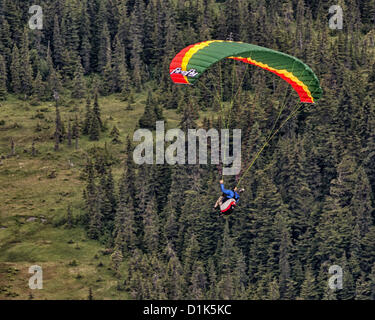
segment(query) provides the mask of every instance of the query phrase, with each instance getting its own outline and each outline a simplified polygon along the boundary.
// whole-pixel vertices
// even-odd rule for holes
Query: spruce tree
[[[120,265],[123,260],[123,256],[121,251],[119,250],[115,250],[113,254],[112,253],[111,258],[112,268],[116,271],[114,272],[118,272]]]
[[[369,281],[367,280],[365,275],[362,275],[360,279],[357,280],[356,285],[355,296],[355,300],[370,300],[371,296],[371,285]]]
[[[126,62],[125,48],[121,42],[119,34],[117,34],[115,38],[113,55],[112,58],[112,65],[113,63],[112,72],[113,87],[112,90],[114,92],[122,92],[123,96],[129,93],[130,79],[129,81],[128,68]]]
[[[10,70],[10,77],[11,81],[10,83],[12,91],[12,92],[17,94],[21,93],[22,87],[20,76],[21,70],[21,65],[19,51],[17,45],[14,45],[12,53],[11,63]]]
[[[60,26],[59,19],[57,15],[56,14],[54,18],[53,37],[53,44],[52,42],[53,48],[53,56],[54,62],[57,67],[61,69],[65,64],[65,60],[64,55],[66,52],[64,48],[64,45],[62,36],[60,30]]]
[[[85,75],[86,74],[88,74],[91,70],[91,52],[92,46],[90,42],[91,35],[90,28],[91,24],[90,17],[88,13],[88,1],[84,1],[86,2],[83,2],[80,20],[80,27],[79,32],[81,40],[80,51],[80,55],[82,59],[82,63]]]
[[[240,299],[246,299],[246,291],[247,281],[248,277],[246,271],[246,265],[245,258],[244,254],[240,251],[236,254],[237,259],[236,260],[235,267],[233,271],[233,281],[235,289],[235,293],[234,294],[235,298]]]
[[[84,135],[88,135],[90,131],[92,120],[92,116],[91,101],[89,97],[87,97],[86,102],[86,108],[85,119],[82,128],[82,132]]]
[[[313,300],[316,298],[316,294],[315,281],[313,273],[311,269],[307,267],[305,274],[305,279],[301,287],[301,290],[299,298],[303,300]]]
[[[214,300],[216,300],[218,297],[217,286],[217,277],[216,270],[213,258],[211,257],[208,261],[207,270],[208,268],[208,283],[209,281],[208,287],[207,298]]]
[[[189,293],[188,295],[191,299],[196,300],[200,300],[205,299],[206,287],[207,283],[207,279],[204,267],[204,265],[201,261],[197,261],[194,266],[193,268],[193,272],[190,281]]]
[[[97,121],[99,129],[100,130],[104,129],[103,123],[101,117],[101,112],[99,102],[98,92],[99,91],[95,90],[94,97],[94,102],[92,111],[93,115],[92,114],[93,120],[91,121]]]
[[[9,61],[11,55],[12,47],[11,42],[12,44],[12,40],[9,23],[8,22],[4,15],[4,13],[0,13],[0,25],[2,26],[0,29],[0,54],[3,55],[4,59],[6,59]]]
[[[60,147],[59,146],[62,141],[63,143],[64,135],[64,127],[62,122],[58,105],[56,104],[55,108],[56,110],[55,127],[54,138],[55,142],[54,149],[56,151],[58,151]]]
[[[352,200],[356,176],[355,175],[356,164],[352,158],[347,156],[343,158],[337,169],[338,171],[338,178],[331,181],[330,194],[326,197],[320,222],[317,228],[317,235],[320,246],[318,254],[320,254],[322,259],[326,259],[331,256],[339,258],[343,255],[349,244],[352,232],[351,226],[353,222],[353,217],[350,211],[350,204]]]
[[[356,184],[354,188],[352,200],[351,199],[352,214],[355,220],[356,225],[358,225],[360,234],[361,238],[368,232],[370,227],[372,224],[371,212],[373,212],[372,201],[371,202],[372,196],[371,187],[366,173],[361,166],[357,171],[357,175],[358,173]]]
[[[181,263],[178,258],[175,252],[170,244],[167,244],[165,251],[167,258],[167,266],[166,271],[164,277],[164,289],[166,293],[168,299],[178,300],[183,298],[183,293],[182,291],[185,285],[183,274],[183,269]]]
[[[128,137],[126,145],[126,158],[124,171],[119,184],[119,197],[118,208],[115,219],[115,242],[117,246],[121,247],[124,253],[128,253],[130,250],[134,250],[139,243],[138,242],[137,234],[142,230],[136,230],[135,209],[135,196],[136,192],[134,183],[135,181],[135,177],[134,166],[131,154],[132,150],[130,138]]]
[[[59,74],[56,72],[52,58],[52,54],[51,49],[49,44],[48,42],[47,53],[47,59],[48,73],[46,85],[46,95],[50,100],[53,96],[54,91],[62,92],[62,88]]]
[[[38,70],[38,72],[33,82],[33,84],[32,95],[37,99],[42,101],[45,96],[45,85],[43,82],[42,77],[40,72]]]
[[[249,262],[249,273],[252,278],[258,278],[266,272],[273,272],[274,276],[280,267],[282,281],[279,280],[281,298],[285,294],[289,272],[290,241],[288,231],[288,223],[284,220],[289,214],[285,204],[283,202],[280,194],[274,184],[265,172],[260,171],[256,181],[258,187],[256,191],[256,195],[254,202],[255,207],[253,213],[253,220],[251,228],[251,232],[253,235],[253,244],[250,248],[250,256],[252,257]],[[278,213],[279,220],[279,225],[275,225],[275,217]],[[257,237],[258,234],[262,234],[262,237]],[[267,255],[262,254],[262,252],[267,252]]]
[[[79,146],[80,128],[78,121],[78,118],[76,114],[72,130],[72,138],[76,139],[75,140],[75,150],[78,150]]]
[[[80,99],[84,97],[86,92],[86,88],[85,81],[83,75],[84,71],[80,62],[78,62],[76,67],[75,69],[73,83],[72,97],[78,99]]]
[[[115,190],[115,184],[111,166],[109,166],[106,171],[105,176],[104,183],[104,187],[105,195],[108,200],[110,204],[111,209],[110,211],[110,215],[105,218],[111,222],[115,221],[114,220],[118,202]]]
[[[103,216],[101,210],[101,209],[103,202],[103,191],[100,185],[98,187],[97,185],[96,193],[94,198],[90,198],[88,203],[89,203],[88,213],[89,217],[88,234],[91,239],[95,239],[98,240],[103,233],[103,220],[102,222]]]
[[[4,100],[6,98],[7,90],[7,71],[5,62],[4,58],[0,53],[0,100]]]
[[[132,77],[134,84],[138,92],[141,90],[144,76],[143,73],[142,61],[141,57],[143,49],[142,40],[143,40],[142,29],[144,21],[143,20],[144,5],[143,1],[139,1],[141,2],[136,2],[134,11],[132,12],[130,20],[131,20],[130,27],[132,31],[131,52],[131,57],[130,61],[133,70]]]
[[[114,221],[115,209],[110,198],[114,196],[108,188],[107,181],[107,177],[105,173],[100,176],[100,182],[99,182],[102,187],[102,197],[100,210],[102,215],[102,226],[103,238],[108,244],[112,245],[113,243],[112,234],[114,227],[113,223]]]
[[[113,144],[117,144],[121,143],[121,140],[119,139],[120,135],[120,133],[117,127],[115,126],[114,126],[110,134],[111,139],[112,137],[112,142]]]
[[[112,56],[111,43],[110,36],[107,23],[104,23],[101,30],[100,37],[98,57],[98,71],[102,73],[103,73],[107,65],[111,67],[111,54]]]
[[[72,145],[72,127],[70,119],[68,122],[68,128],[67,137],[68,143],[68,147],[71,147]]]
[[[144,112],[142,116],[139,120],[139,124],[140,128],[145,129],[154,129],[155,127],[156,122],[157,118],[155,112],[155,103],[152,97],[152,93],[148,91],[148,94],[145,107]]]
[[[4,9],[3,14],[6,14],[6,19],[9,25],[9,29],[15,42],[19,43],[22,37],[22,29],[23,25],[21,21],[22,15],[19,7],[20,5],[19,3],[12,1],[3,1],[4,5],[3,3]]]
[[[103,72],[103,79],[100,92],[104,95],[108,95],[114,92],[114,88],[113,73],[112,64],[111,60],[109,60],[103,69],[102,74]]]
[[[100,124],[97,117],[96,117],[94,113],[91,118],[90,128],[88,133],[91,141],[99,141],[100,137]]]
[[[31,95],[32,91],[33,79],[33,73],[30,61],[29,44],[28,30],[26,27],[23,34],[22,41],[20,51],[20,62],[22,65],[22,67],[20,67],[20,72],[19,76],[21,81],[22,93],[26,95],[27,96]]]
[[[269,284],[268,294],[268,298],[271,300],[278,300],[280,299],[280,295],[278,282],[276,278],[274,278]]]
[[[144,234],[143,238],[144,244],[145,249],[150,253],[157,251],[159,243],[159,228],[160,230],[159,222],[159,218],[157,214],[156,207],[156,202],[154,197],[149,202],[143,215],[144,230]]]
[[[191,283],[192,276],[194,271],[194,267],[198,261],[199,257],[199,244],[195,235],[193,233],[188,240],[187,238],[186,249],[183,256],[183,272],[187,288],[184,289],[187,290]],[[185,292],[186,295],[186,291]]]

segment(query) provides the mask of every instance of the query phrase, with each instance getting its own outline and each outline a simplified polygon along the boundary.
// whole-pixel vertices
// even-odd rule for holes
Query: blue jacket
[[[224,188],[224,184],[220,184],[221,190],[227,197],[229,199],[233,198],[234,199],[235,199],[237,203],[240,197],[238,193],[231,190],[228,190]]]

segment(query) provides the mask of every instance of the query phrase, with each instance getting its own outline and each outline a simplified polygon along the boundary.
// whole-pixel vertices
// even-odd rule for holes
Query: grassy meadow
[[[11,96],[0,107],[0,162],[0,299],[87,299],[91,287],[94,299],[127,299],[126,293],[122,292],[116,277],[108,268],[110,259],[103,245],[96,241],[90,240],[82,228],[67,229],[64,224],[68,204],[72,207],[73,217],[77,217],[83,210],[82,191],[85,183],[79,178],[85,162],[87,151],[94,146],[105,147],[120,160],[124,159],[124,143],[113,145],[109,134],[114,125],[120,130],[122,142],[133,133],[140,117],[143,113],[146,94],[138,93],[130,111],[127,107],[128,103],[115,96],[103,97],[99,99],[103,120],[108,130],[102,134],[99,142],[90,142],[86,136],[79,139],[79,149],[75,151],[74,140],[72,147],[68,147],[66,141],[61,145],[58,152],[54,152],[55,107],[54,103],[46,102],[34,105]],[[63,100],[60,105],[61,117],[66,127],[69,119],[73,119],[76,111],[82,121],[84,119],[86,100]],[[29,279],[32,275],[27,272],[30,265],[40,265],[43,269],[43,290],[30,290],[28,284]],[[165,110],[164,114],[169,127],[177,127],[180,116],[173,110]],[[121,161],[115,166],[114,175],[117,180],[122,172]],[[15,144],[15,155],[11,157],[11,138]],[[37,156],[32,156],[31,147],[34,140]],[[41,130],[36,130],[38,123]]]

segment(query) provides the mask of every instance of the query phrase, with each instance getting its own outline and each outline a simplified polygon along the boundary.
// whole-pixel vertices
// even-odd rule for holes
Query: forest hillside
[[[187,0],[41,0],[43,25],[41,29],[29,27],[31,1],[0,0],[0,299],[270,299],[274,300],[375,299],[375,2],[371,0],[339,0],[335,2],[320,0]],[[244,191],[233,214],[225,218],[212,208],[219,196],[222,165],[137,165],[133,159],[133,133],[140,128],[154,130],[156,121],[164,121],[166,128],[199,129],[242,129],[242,171],[236,176],[224,176],[225,186],[230,189],[240,181]],[[189,45],[212,39],[241,41],[287,53],[306,63],[318,77],[323,91],[322,98],[314,104],[308,104],[278,132],[250,169],[246,170],[274,128],[287,118],[298,103],[298,96],[286,82],[273,74],[256,67],[229,60],[210,68],[193,86],[177,86],[170,80],[169,63],[178,52]],[[43,268],[44,290],[30,290],[28,268],[36,264]],[[339,5],[343,12],[343,29],[330,29],[331,5]],[[343,285],[338,291],[329,287],[332,265],[342,269]]]

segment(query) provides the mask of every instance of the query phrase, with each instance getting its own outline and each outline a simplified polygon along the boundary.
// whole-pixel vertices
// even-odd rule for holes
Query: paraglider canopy
[[[220,60],[228,58],[254,65],[273,73],[277,75],[290,84],[300,97],[300,101],[304,103],[313,103],[321,97],[322,91],[317,77],[314,73],[308,66],[298,59],[284,53],[255,45],[246,43],[220,40],[212,40],[190,45],[177,54],[170,64],[170,74],[172,81],[178,84],[193,84],[202,74],[207,69]]]

